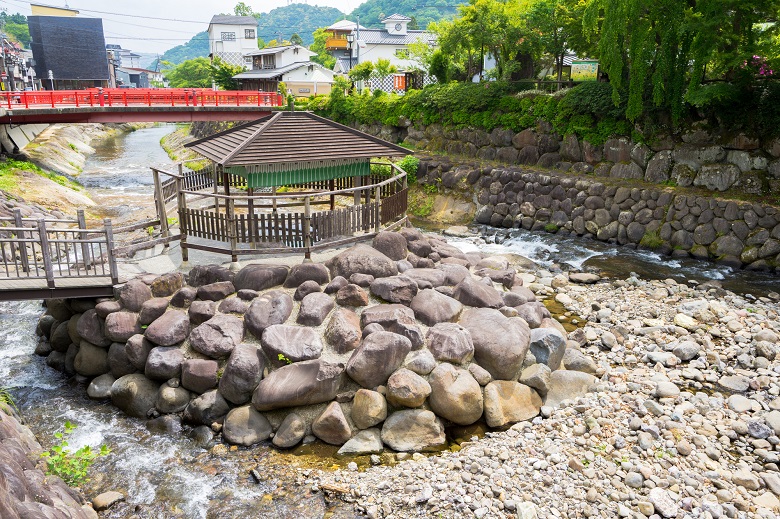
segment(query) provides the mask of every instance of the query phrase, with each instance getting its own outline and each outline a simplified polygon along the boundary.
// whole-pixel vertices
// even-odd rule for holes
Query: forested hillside
[[[258,35],[265,43],[275,39],[280,42],[289,39],[294,34],[299,34],[305,46],[309,46],[313,41],[312,33],[318,28],[329,26],[345,16],[340,10],[330,7],[322,7],[298,3],[274,9],[259,15]]]

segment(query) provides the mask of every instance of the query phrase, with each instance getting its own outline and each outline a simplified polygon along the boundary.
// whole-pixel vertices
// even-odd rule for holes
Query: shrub
[[[663,239],[660,237],[657,231],[652,232],[648,231],[643,236],[640,241],[640,245],[646,247],[650,249],[656,249],[662,246],[664,243]]]
[[[549,223],[544,226],[544,230],[549,233],[554,233],[558,232],[559,228],[557,224],[550,222],[552,223]]]
[[[45,459],[47,467],[46,471],[47,475],[54,475],[59,477],[70,486],[77,486],[87,481],[87,471],[97,457],[109,454],[110,450],[103,444],[98,451],[94,451],[87,445],[73,452],[69,450],[66,436],[70,434],[75,430],[75,425],[66,420],[64,432],[54,433],[55,438],[61,440],[59,445],[56,445],[49,450],[42,453],[41,458]]]
[[[406,156],[395,164],[407,173],[407,178],[409,186],[417,182],[417,173],[419,166],[419,159],[411,154]]]

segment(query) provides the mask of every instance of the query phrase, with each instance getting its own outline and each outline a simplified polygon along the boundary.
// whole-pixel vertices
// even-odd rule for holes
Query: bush
[[[68,441],[64,438],[75,430],[75,425],[67,420],[64,432],[54,433],[55,438],[61,440],[60,444],[41,454],[41,458],[45,459],[47,467],[46,471],[47,475],[54,475],[59,477],[70,486],[77,486],[87,481],[87,471],[97,457],[109,454],[110,450],[103,444],[96,453],[87,445],[72,453],[68,448]]]
[[[408,155],[396,163],[396,165],[406,172],[407,176],[408,184],[411,185],[415,184],[417,181],[417,173],[419,166],[419,159],[412,155]]]

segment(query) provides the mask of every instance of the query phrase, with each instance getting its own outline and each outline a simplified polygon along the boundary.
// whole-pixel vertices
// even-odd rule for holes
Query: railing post
[[[218,196],[219,190],[220,171],[222,168],[215,162],[213,162],[213,177],[214,175],[213,184],[213,188],[214,194]],[[214,198],[215,208],[215,212],[219,214],[219,198],[216,196]]]
[[[104,219],[104,224],[107,250],[109,266],[112,284],[115,285],[119,283],[118,273],[114,251],[114,244],[112,223],[110,219]]]
[[[27,255],[27,247],[24,241],[18,242],[18,246],[20,257],[23,272],[29,272],[29,259]],[[14,209],[14,214],[15,226],[18,228],[23,228],[23,221],[20,208]],[[18,238],[25,239],[26,232],[22,231],[18,231]]]
[[[256,247],[256,241],[257,229],[254,211],[254,188],[248,186],[247,191],[248,197],[247,201],[248,217],[248,228],[250,235],[250,248],[255,249]]]
[[[54,92],[53,90],[48,93],[50,93],[51,107],[53,108],[55,107],[55,103]],[[9,109],[10,107],[10,96],[9,98]]]
[[[310,197],[307,196],[305,199],[304,212],[304,224],[303,228],[304,238],[305,255],[305,259],[310,260],[311,258],[311,253],[310,249],[312,244],[311,241],[311,218]]]
[[[85,270],[89,270],[92,264],[90,247],[88,243],[81,243],[82,254]],[[85,217],[84,210],[79,209],[77,212],[78,225],[80,229],[86,230],[86,222]],[[87,240],[87,233],[82,231],[79,235],[81,240]]]
[[[377,186],[375,189],[375,202],[376,206],[375,223],[375,232],[379,232],[380,228],[380,221],[381,209],[380,211],[381,203],[381,187]]]
[[[234,252],[237,248],[237,237],[234,205],[234,201],[232,197],[226,199],[226,212],[228,228],[228,235],[231,252],[231,261],[235,263],[237,260],[237,256]]]
[[[27,91],[25,91],[24,93],[23,91],[23,96],[25,108],[29,108],[29,101]]]
[[[55,288],[54,274],[53,269],[51,254],[45,222],[42,218],[37,221],[38,230],[41,246],[42,257],[44,265],[45,275],[48,288]]]
[[[178,173],[180,177],[183,177],[184,173],[184,166],[183,162],[179,162],[177,165],[178,169]]]
[[[170,235],[165,204],[165,200],[160,177],[158,169],[152,168],[155,193],[155,198],[162,236],[167,237]]]
[[[179,218],[180,240],[182,259],[183,263],[188,261],[187,232],[186,196],[182,191],[182,178],[175,178],[175,186],[177,194],[177,202]]]
[[[360,205],[361,191],[359,189],[354,191],[353,198],[353,205]],[[357,188],[362,186],[362,176],[353,176],[353,187]]]

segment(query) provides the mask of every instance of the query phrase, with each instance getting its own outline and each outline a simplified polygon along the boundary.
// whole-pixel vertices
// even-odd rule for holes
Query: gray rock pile
[[[209,426],[230,443],[247,446],[271,439],[277,447],[291,448],[310,434],[327,443],[343,446],[342,454],[358,455],[381,452],[383,445],[397,451],[436,451],[446,447],[445,425],[467,426],[483,419],[492,427],[504,427],[538,416],[544,404],[572,399],[592,389],[597,380],[592,358],[581,352],[564,367],[566,346],[576,346],[504,258],[463,253],[445,242],[408,227],[397,233],[381,232],[372,246],[358,245],[342,252],[324,264],[305,263],[291,268],[272,265],[250,265],[235,273],[217,265],[194,267],[187,278],[177,273],[132,280],[119,289],[115,300],[50,300],[38,329],[49,341],[38,349],[51,366],[84,379],[93,398],[108,398],[127,414],[147,420],[169,413],[195,426]]]

